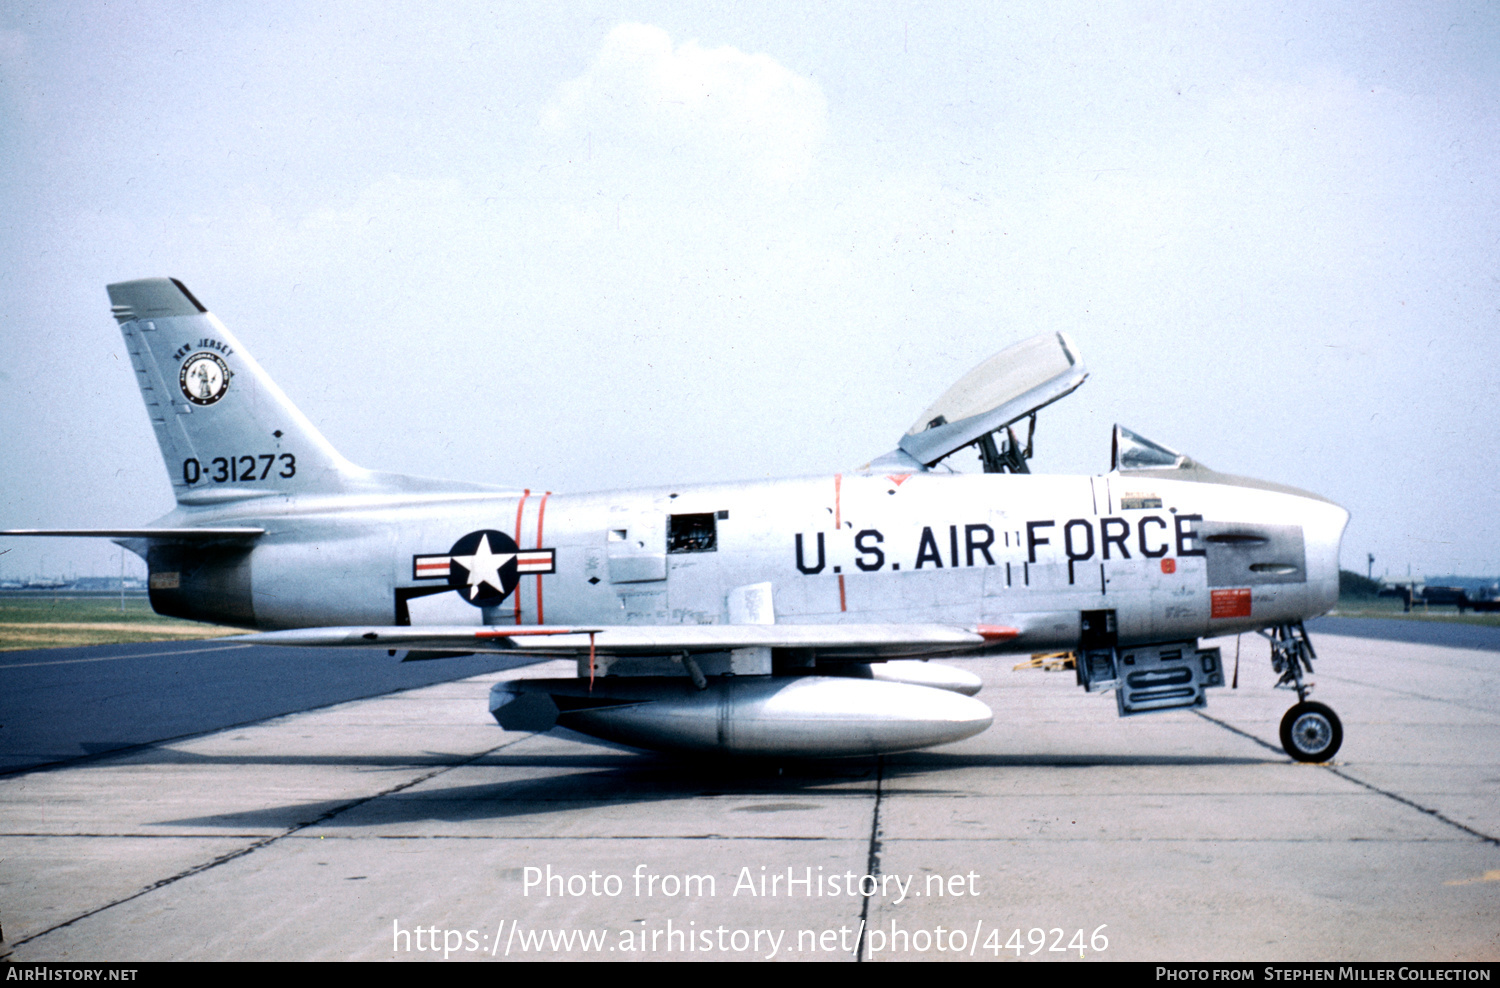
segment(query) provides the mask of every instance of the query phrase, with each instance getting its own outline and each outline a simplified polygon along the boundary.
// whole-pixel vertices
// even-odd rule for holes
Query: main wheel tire
[[[1342,744],[1342,725],[1334,711],[1321,703],[1306,701],[1295,705],[1286,712],[1280,724],[1280,736],[1285,751],[1296,760],[1304,762],[1324,762],[1332,759]]]

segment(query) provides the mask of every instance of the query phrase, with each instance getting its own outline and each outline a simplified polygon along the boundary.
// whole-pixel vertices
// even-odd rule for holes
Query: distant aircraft
[[[575,658],[575,678],[502,680],[491,690],[491,712],[505,729],[542,731],[556,726],[641,748],[770,756],[845,756],[906,750],[963,739],[992,723],[973,674],[925,659],[1073,649],[1078,683],[1088,692],[1114,691],[1121,716],[1204,706],[1207,688],[1224,685],[1221,655],[1198,638],[1257,630],[1270,639],[1273,668],[1298,697],[1280,725],[1284,749],[1299,761],[1329,760],[1342,744],[1342,724],[1330,708],[1307,699],[1314,652],[1301,623],[1336,603],[1345,510],[1313,493],[1218,472],[1116,425],[1108,474],[1059,478],[1029,473],[1037,410],[1073,392],[1088,377],[1077,348],[1063,333],[1047,333],[1012,346],[982,363],[927,409],[891,452],[849,472],[793,479],[564,495],[362,470],[341,457],[221,323],[176,279],[146,279],[107,286],[173,485],[178,508],[143,529],[0,532],[112,538],[147,560],[151,603],[158,613],[255,629],[254,643],[410,650],[409,659],[482,652]],[[984,473],[955,473],[943,461],[968,446],[978,449]]]

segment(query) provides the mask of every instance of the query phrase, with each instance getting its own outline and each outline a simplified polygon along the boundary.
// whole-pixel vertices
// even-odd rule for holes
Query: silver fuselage
[[[1348,513],[1325,500],[1280,490],[1109,474],[1095,477],[919,473],[891,476],[858,474],[584,494],[274,495],[218,506],[178,508],[158,525],[256,525],[267,531],[244,558],[236,592],[247,593],[252,626],[264,629],[398,623],[398,596],[428,590],[405,602],[411,624],[721,624],[730,621],[729,596],[738,586],[771,583],[776,622],[1005,624],[1020,629],[1017,650],[1076,645],[1081,611],[1114,610],[1121,643],[1184,639],[1260,628],[1323,613],[1338,597],[1338,545]],[[555,572],[524,576],[500,606],[480,608],[413,575],[415,557],[444,553],[463,534],[485,528],[507,533],[521,549],[553,549]],[[669,551],[672,516],[712,515],[713,548]]]
[[[987,728],[994,715],[973,695],[982,685],[967,671],[907,660],[1066,649],[1079,686],[1092,693],[1113,691],[1121,716],[1203,707],[1207,689],[1224,685],[1222,656],[1201,637],[1269,628],[1275,672],[1305,700],[1311,653],[1301,622],[1336,602],[1339,544],[1348,513],[1314,494],[1218,472],[1116,424],[1108,475],[1064,478],[1029,474],[1036,412],[1078,388],[1089,375],[1072,340],[1049,331],[1004,349],[971,371],[928,408],[890,451],[856,472],[807,478],[580,494],[524,491],[374,472],[345,461],[215,316],[181,282],[157,277],[109,285],[109,295],[179,507],[144,529],[10,530],[8,534],[111,536],[147,559],[151,603],[159,613],[262,630],[256,644],[380,649],[418,660],[484,651],[575,659],[576,677],[503,679],[491,688],[490,711],[505,730],[544,731],[558,725],[611,741],[664,750],[814,757],[876,754],[959,741]],[[1300,702],[1283,726],[1283,744],[1297,758],[1326,759],[1339,747],[1338,721],[1324,708]],[[978,448],[985,474],[956,474],[941,464],[966,447]]]

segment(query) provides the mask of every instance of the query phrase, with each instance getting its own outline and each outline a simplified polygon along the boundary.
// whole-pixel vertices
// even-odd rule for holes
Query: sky
[[[565,492],[835,472],[887,452],[937,394],[994,351],[1039,331],[1069,332],[1092,372],[1082,389],[1041,414],[1033,470],[1067,475],[1105,472],[1114,422],[1217,468],[1314,490],[1351,510],[1342,563],[1381,576],[1500,573],[1500,6],[1474,4],[1095,4],[39,3],[0,1],[0,529],[142,525],[172,508],[170,487],[103,291],[108,281],[175,276],[223,320],[345,457],[372,468]],[[5,541],[0,575],[118,573],[121,551],[107,542]]]

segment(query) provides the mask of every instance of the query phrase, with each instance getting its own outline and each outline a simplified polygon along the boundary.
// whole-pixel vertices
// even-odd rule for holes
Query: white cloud
[[[827,130],[827,103],[818,85],[763,54],[748,54],[730,46],[708,49],[691,40],[674,47],[670,36],[660,28],[641,24],[622,24],[609,33],[595,62],[584,74],[562,85],[542,116],[543,129],[560,140],[583,141],[585,156],[619,151],[649,156],[655,164],[670,167],[674,159],[689,171],[708,165],[716,171],[738,171],[752,179],[786,184],[805,177],[813,165]]]

